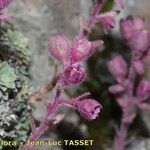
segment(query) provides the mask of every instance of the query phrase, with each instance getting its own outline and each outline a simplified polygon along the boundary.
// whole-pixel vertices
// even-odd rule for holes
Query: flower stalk
[[[110,87],[109,86],[109,91],[116,96],[116,100],[122,111],[122,116],[120,126],[117,130],[115,139],[114,144],[114,149],[117,150],[125,150],[127,144],[126,140],[129,126],[133,121],[136,116],[136,109],[140,109],[142,111],[150,110],[150,107],[147,101],[150,96],[150,80],[145,79],[141,78],[143,77],[144,71],[144,65],[146,57],[146,56],[149,52],[150,48],[150,32],[145,28],[144,19],[140,17],[128,17],[125,19],[121,20],[121,25],[120,23],[121,30],[123,37],[130,47],[132,51],[132,55],[131,62],[128,66],[122,55],[116,56],[108,63],[108,67],[110,71],[114,76],[117,82],[118,83],[114,85]],[[141,80],[137,82],[137,81],[138,76],[139,78],[140,76]]]
[[[104,31],[108,31],[114,27],[115,22],[114,18],[117,14],[115,12],[100,14],[99,13],[105,2],[105,0],[97,0],[93,8],[91,17],[87,21],[83,22],[80,30],[79,35],[75,36],[75,37],[71,43],[68,38],[63,35],[55,35],[50,38],[48,45],[48,49],[51,55],[57,60],[61,63],[61,70],[56,70],[52,83],[47,85],[42,87],[34,93],[33,93],[29,99],[29,102],[36,99],[43,99],[46,107],[47,111],[45,116],[38,127],[35,126],[33,120],[30,121],[33,130],[32,130],[31,134],[28,139],[34,141],[38,139],[44,132],[52,126],[57,124],[63,119],[62,115],[56,113],[57,108],[63,105],[74,109],[80,112],[81,115],[86,119],[90,121],[95,120],[99,113],[102,107],[97,101],[92,99],[86,98],[90,93],[86,93],[75,98],[67,99],[63,99],[61,95],[65,89],[71,86],[80,84],[84,81],[86,74],[85,70],[81,62],[86,59],[87,59],[92,55],[96,48],[101,46],[103,43],[103,41],[99,39],[95,41],[89,41],[84,31],[90,33],[93,26],[98,22],[102,23],[104,27]],[[53,87],[56,87],[56,93],[53,102],[50,102],[47,95]],[[33,145],[24,145],[22,149],[27,150],[31,150]]]

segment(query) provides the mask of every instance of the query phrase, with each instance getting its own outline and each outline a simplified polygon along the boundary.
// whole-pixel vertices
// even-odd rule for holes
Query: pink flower
[[[127,18],[122,20],[120,24],[122,34],[124,38],[128,43],[129,45],[132,49],[136,57],[139,58],[143,55],[143,53],[149,50],[150,46],[150,32],[145,29],[145,22],[143,18],[139,17],[134,17],[136,18],[131,17],[127,17]]]
[[[87,26],[86,30],[90,32],[93,26],[97,23],[102,23],[104,28],[104,30],[106,33],[110,31],[113,27],[114,28],[115,23],[115,19],[114,18],[117,14],[117,12],[113,11],[115,12],[107,12],[103,14],[99,14],[101,10],[103,5],[106,1],[107,0],[97,0],[97,3],[96,3],[92,12],[92,16],[91,17],[87,22]]]
[[[60,61],[65,65],[70,61],[70,44],[67,38],[63,35],[56,35],[52,37],[51,37],[49,41],[48,47],[49,51],[53,57],[57,58],[56,59]]]
[[[138,53],[146,51],[150,48],[150,34],[147,30],[143,30],[141,31],[134,32],[133,31],[132,36],[128,42],[132,49],[135,50],[136,53]]]
[[[123,36],[126,40],[130,40],[130,39],[132,36],[133,32],[135,32],[143,30],[145,27],[145,20],[141,17],[134,17],[134,18],[131,16],[127,17],[126,19],[122,19],[120,23],[120,28]]]
[[[2,10],[10,5],[12,0],[0,0],[0,20],[8,20],[12,18],[12,17],[7,15],[2,12]]]
[[[102,23],[104,30],[105,33],[108,33],[113,27],[114,29],[115,21],[115,17],[117,16],[117,12],[113,11],[114,12],[107,12],[103,14],[98,15],[100,14],[95,15],[88,23],[88,27],[87,30],[90,31],[94,24],[95,25],[97,23]]]
[[[75,98],[69,99],[71,100],[66,100],[62,99],[58,100],[59,104],[59,105],[63,105],[68,107],[73,108],[79,111],[84,118],[88,120],[92,120],[96,118],[100,112],[100,111],[102,108],[102,107],[96,100],[90,99],[86,99],[84,98],[90,95],[89,91],[88,93],[85,93]]]
[[[85,71],[84,69],[80,64],[76,63],[77,64],[73,64],[67,68],[65,70],[61,76],[60,79],[60,84],[61,86],[65,86],[74,84],[78,84],[82,82],[84,80],[85,76]]]
[[[0,0],[0,10],[2,10],[10,5],[10,4],[12,0]]]
[[[81,61],[82,60],[89,58],[93,53],[96,47],[98,47],[102,45],[103,43],[104,42],[100,40],[91,42],[92,41],[88,41],[86,38],[80,37],[76,37],[73,41],[71,47],[71,59],[72,63]]]
[[[124,0],[115,0],[115,1],[119,7],[123,8],[124,6]]]
[[[77,109],[85,119],[89,120],[93,120],[96,119],[96,118],[100,112],[100,111],[102,108],[102,106],[96,101],[92,99],[84,99],[86,100],[76,101],[75,105]]]
[[[114,94],[116,94],[124,91],[125,89],[122,85],[118,84],[114,84],[116,85],[113,85],[109,87],[109,91]]]
[[[149,97],[150,95],[150,81],[148,80],[142,80],[139,84],[137,91],[137,95],[140,97]]]
[[[115,17],[117,14],[117,12],[109,12],[102,14],[96,17],[96,18],[94,19],[99,21],[103,24],[104,30],[104,32],[107,33],[113,28],[114,28],[115,24]]]
[[[125,77],[127,73],[127,65],[124,59],[121,55],[119,55],[115,57],[110,61],[109,60],[108,66],[109,70],[114,76],[117,80],[119,82],[120,82],[125,79]]]
[[[89,41],[85,38],[78,36],[73,40],[72,44],[70,44],[68,39],[65,36],[61,35],[56,35],[52,37],[51,36],[48,46],[49,51],[54,58],[55,56],[55,58],[63,63],[65,67],[67,67],[72,64],[76,62],[78,62],[88,58],[92,55],[96,47],[97,47],[103,44],[104,43],[100,40],[96,41]]]
[[[134,61],[134,68],[137,74],[142,75],[144,72],[144,67],[142,62],[140,61]]]

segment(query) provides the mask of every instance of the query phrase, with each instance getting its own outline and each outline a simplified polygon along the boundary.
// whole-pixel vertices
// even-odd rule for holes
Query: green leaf
[[[5,87],[13,89],[14,87],[15,89],[15,82],[13,82],[17,79],[17,75],[16,77],[15,72],[13,68],[11,67],[10,66],[5,60],[3,63],[0,63],[0,85]]]
[[[1,91],[6,92],[7,88],[8,87],[4,87],[0,85],[0,87]]]
[[[14,45],[22,49],[19,50],[23,49],[23,50],[27,48],[29,40],[27,39],[29,38],[24,37],[24,36],[21,32],[13,31],[9,30],[8,33],[8,37],[9,35],[10,40],[13,44]]]

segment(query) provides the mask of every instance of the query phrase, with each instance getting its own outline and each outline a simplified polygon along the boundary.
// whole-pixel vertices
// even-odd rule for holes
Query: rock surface
[[[14,17],[13,21],[16,27],[17,26],[30,40],[30,48],[32,51],[32,63],[30,71],[33,79],[33,85],[36,87],[40,86],[41,84],[45,83],[50,80],[53,74],[53,62],[50,58],[47,50],[47,43],[50,36],[54,34],[58,34],[62,33],[71,38],[76,34],[78,33],[79,29],[79,20],[80,14],[85,17],[87,17],[89,13],[89,10],[91,3],[89,0],[54,0],[15,0],[12,5],[9,9],[9,13],[13,15],[14,15]]]
[[[129,149],[126,150],[150,150],[150,140],[149,139],[145,139],[141,140],[142,139],[134,141]]]

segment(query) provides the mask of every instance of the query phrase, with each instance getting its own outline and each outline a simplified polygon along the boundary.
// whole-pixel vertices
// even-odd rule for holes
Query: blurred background
[[[92,122],[85,121],[77,112],[70,110],[62,110],[67,112],[64,121],[57,126],[46,133],[43,138],[50,137],[54,139],[94,139],[94,145],[91,147],[50,147],[45,147],[42,149],[63,150],[111,150],[111,146],[115,132],[115,128],[119,123],[121,115],[121,111],[115,101],[113,96],[108,91],[108,87],[116,81],[108,71],[106,63],[115,53],[124,55],[124,56],[128,61],[130,58],[131,51],[122,40],[119,31],[119,25],[108,35],[103,34],[101,25],[97,25],[93,30],[89,38],[93,39],[102,38],[105,43],[101,49],[97,49],[93,56],[85,63],[87,70],[87,77],[85,82],[81,85],[70,89],[65,92],[66,96],[71,97],[87,91],[91,92],[91,97],[99,101],[103,106],[103,110],[99,118]],[[91,8],[93,6],[94,0],[25,0],[14,0],[14,2],[9,9],[9,13],[15,16],[13,22],[18,29],[22,31],[25,36],[29,38],[29,45],[31,52],[32,63],[30,69],[30,74],[32,78],[32,83],[35,89],[37,89],[44,84],[50,81],[53,75],[55,62],[53,60],[49,55],[47,49],[47,44],[49,37],[55,34],[63,33],[71,39],[79,32],[79,17],[82,16],[87,19],[90,14]],[[139,112],[134,122],[130,127],[129,136],[130,134],[132,142],[128,150],[150,150],[150,140],[149,136],[150,126],[150,113]],[[125,9],[121,11],[116,20],[119,21],[119,19],[128,15],[137,15],[144,16],[147,20],[147,28],[150,28],[150,0],[126,0]],[[34,104],[33,116],[38,122],[43,117],[44,113],[42,102],[35,102]],[[113,0],[108,0],[103,10],[104,11],[112,9],[118,10],[113,4]],[[150,67],[148,65],[145,77],[150,79]],[[53,98],[53,91],[49,96]],[[40,147],[35,149],[41,149]]]

